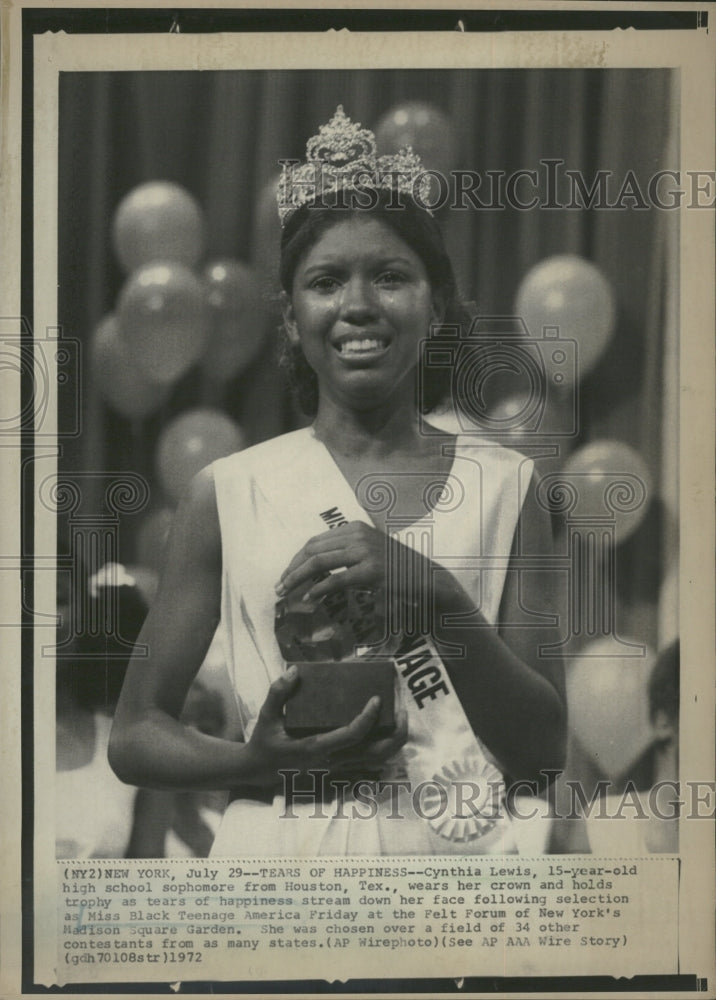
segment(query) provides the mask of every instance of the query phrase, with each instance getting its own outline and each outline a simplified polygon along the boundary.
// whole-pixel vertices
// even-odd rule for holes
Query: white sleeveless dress
[[[294,801],[288,817],[283,795],[277,794],[271,802],[241,797],[228,804],[211,852],[213,856],[282,856],[486,853],[515,850],[509,822],[455,817],[440,796],[455,778],[493,785],[497,773],[489,754],[474,735],[448,680],[451,696],[412,704],[408,689],[396,670],[396,702],[409,712],[409,739],[383,776],[410,779],[411,789],[376,796],[378,806],[336,810],[329,802],[322,805],[323,818],[316,818],[314,804]],[[275,583],[298,550],[311,537],[327,529],[325,514],[372,523],[328,451],[307,427],[212,463],[222,542],[222,591],[221,622],[218,630],[246,739],[250,736],[270,684],[286,669],[274,635]],[[517,453],[473,437],[457,438],[451,472],[429,502],[427,513],[393,532],[404,544],[429,555],[456,576],[488,623],[496,624],[514,533],[534,467],[532,461]],[[378,483],[366,483],[365,496],[376,502],[391,502]],[[419,782],[432,784],[418,801],[412,797]]]

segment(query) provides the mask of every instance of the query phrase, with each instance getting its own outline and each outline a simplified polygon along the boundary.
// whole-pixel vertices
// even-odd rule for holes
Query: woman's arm
[[[549,514],[538,505],[534,496],[536,480],[533,476],[516,531],[501,602],[498,628],[490,628],[484,621],[475,629],[441,623],[436,628],[436,639],[465,647],[465,657],[444,657],[451,679],[473,728],[512,779],[546,783],[543,773],[563,769],[566,749],[566,701],[562,660],[540,655],[539,648],[558,642],[559,636],[553,624],[536,624],[529,612],[557,616],[557,573],[548,566],[554,550]],[[451,577],[438,586],[437,605],[444,615],[470,611],[473,603]],[[517,568],[517,555],[538,557],[545,568],[538,571]]]
[[[221,539],[212,473],[206,469],[193,480],[187,496],[178,509],[168,545],[167,558],[159,592],[149,612],[130,663],[116,711],[109,747],[109,761],[119,778],[128,783],[159,789],[225,789],[248,784],[264,789],[280,787],[280,769],[290,768],[304,770],[328,766],[330,756],[364,740],[377,719],[379,705],[373,698],[349,725],[320,736],[293,739],[284,732],[283,705],[295,688],[298,676],[289,670],[271,685],[248,744],[205,735],[179,721],[186,694],[205,656],[219,620],[221,593]],[[139,655],[143,645],[148,655]]]
[[[219,619],[221,587],[221,545],[212,474],[205,470],[194,479],[187,495],[177,511],[171,533],[161,585],[137,641],[117,707],[109,747],[109,760],[117,775],[126,782],[156,788],[224,788],[238,780],[245,754],[244,745],[203,735],[178,721],[188,689],[206,654]],[[146,657],[139,652],[146,647]]]

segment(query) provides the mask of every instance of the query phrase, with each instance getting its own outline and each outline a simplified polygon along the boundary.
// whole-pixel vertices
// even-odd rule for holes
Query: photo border
[[[423,10],[362,11],[312,10],[309,27],[305,12],[282,11],[278,8],[261,8],[259,12],[272,26],[259,29],[255,7],[229,12],[221,8],[185,8],[179,5],[141,10],[127,6],[112,8],[109,17],[79,6],[44,8],[29,4],[22,6],[22,36],[21,146],[22,150],[19,313],[4,309],[4,314],[21,316],[27,320],[24,336],[32,340],[35,320],[33,272],[34,264],[34,196],[33,130],[34,38],[47,30],[62,30],[70,34],[92,34],[98,30],[107,35],[180,31],[201,34],[233,29],[241,22],[241,31],[301,32],[351,26],[361,21],[361,30],[394,30],[444,31],[456,12],[466,31],[519,30],[543,31],[562,30],[562,20],[570,31],[577,19],[581,31],[603,30],[608,26],[649,31],[666,22],[670,31],[698,31],[704,28],[704,13],[714,13],[708,4],[694,5],[692,9],[679,11],[599,10],[520,11],[514,8],[482,11],[461,10],[434,12]],[[19,527],[22,540],[20,554],[23,589],[21,638],[23,681],[21,685],[20,735],[22,743],[22,831],[32,831],[34,826],[34,788],[37,764],[34,754],[34,719],[36,695],[31,678],[34,664],[35,545],[33,506],[27,499],[35,494],[33,463],[36,443],[35,428],[26,420],[20,436],[19,467],[22,471],[23,514]],[[34,843],[31,836],[22,837],[22,909],[23,913],[22,990],[30,994],[48,991],[34,983],[33,933]],[[697,992],[700,986],[695,974],[686,971],[675,977],[637,977],[629,982],[629,990]],[[529,983],[540,991],[565,993],[588,986],[579,976],[542,980],[506,979],[500,983],[503,993],[523,994]],[[684,476],[685,456],[681,461],[682,520],[694,506],[690,490],[703,487],[703,470],[697,466],[708,451],[708,439],[694,462],[689,462]],[[225,992],[269,992],[268,985],[286,992],[325,992],[325,983],[262,983],[259,991],[253,982],[221,983]],[[395,985],[391,980],[379,979],[344,985],[336,993],[372,992]],[[436,994],[441,986],[454,988],[453,980],[410,981],[400,990]],[[163,984],[115,984],[106,992],[150,993],[167,992]],[[696,388],[698,411],[712,412],[713,387],[706,377]],[[494,977],[484,980],[476,978],[465,982],[461,993],[494,990]],[[702,539],[696,544],[690,539],[690,547],[682,554],[685,564],[703,563]],[[33,411],[32,383],[24,379],[20,399],[20,412]],[[589,991],[602,992],[618,988],[610,977],[590,977]],[[76,985],[51,990],[66,993],[98,992],[95,984],[85,989]],[[3,303],[15,300],[12,281],[4,281]],[[195,993],[213,992],[211,984],[192,983]],[[682,251],[682,275],[690,264],[688,248]],[[3,109],[9,120],[13,117],[9,99],[4,99]],[[398,18],[401,25],[386,29],[386,19]],[[705,719],[709,706],[707,696],[698,715]],[[705,318],[713,314],[712,297],[705,305]],[[551,21],[549,28],[535,27],[535,20],[541,24]],[[10,790],[11,800],[17,796],[16,784]],[[683,607],[689,588],[684,588],[681,599]],[[2,226],[12,221],[8,212]],[[11,175],[5,182],[11,184],[17,178]],[[4,930],[3,945],[7,948],[7,934]],[[712,723],[707,723],[707,734],[712,731]],[[689,110],[682,100],[682,113]],[[382,27],[364,27],[370,22]],[[17,16],[19,6],[10,11]],[[9,95],[17,100],[17,91]],[[11,31],[17,31],[16,20]]]

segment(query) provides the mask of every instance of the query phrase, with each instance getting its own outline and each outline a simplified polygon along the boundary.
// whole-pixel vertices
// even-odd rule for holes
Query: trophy
[[[394,707],[394,669],[391,660],[356,657],[356,648],[377,642],[381,637],[376,615],[375,596],[371,591],[352,588],[313,600],[304,600],[305,584],[278,600],[275,613],[275,633],[282,654],[288,665],[296,664],[300,676],[296,693],[286,702],[285,727],[290,735],[303,736],[326,732],[349,723],[365,706],[370,697],[378,694],[381,700],[379,716],[371,732],[372,737],[388,736],[395,728]]]

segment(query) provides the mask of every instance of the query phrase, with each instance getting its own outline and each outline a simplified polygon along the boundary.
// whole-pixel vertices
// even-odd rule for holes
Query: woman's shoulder
[[[508,436],[503,440],[486,435],[481,428],[464,426],[451,412],[432,412],[423,417],[423,433],[442,437],[446,443],[454,442],[454,451],[461,456],[475,456],[479,454],[487,461],[514,466],[518,466],[533,462],[530,458],[515,448]]]
[[[501,498],[501,502],[514,497],[519,511],[534,489],[536,472],[534,459],[527,455],[494,439],[475,434],[461,432],[455,436],[453,471],[459,475],[466,475],[469,482],[473,482],[475,474],[479,476],[481,491],[485,500]]]
[[[215,461],[206,469],[213,475],[215,482],[249,474],[260,474],[263,470],[270,471],[276,468],[276,462],[284,463],[299,453],[311,436],[311,428],[302,428],[262,442]]]
[[[220,552],[220,528],[224,517],[234,518],[237,510],[244,508],[251,501],[256,481],[260,483],[301,455],[306,441],[310,439],[310,427],[276,437],[213,461],[198,472],[188,485],[174,519],[174,532],[200,541],[204,552]]]
[[[458,432],[454,438],[454,453],[457,459],[465,459],[479,464],[484,470],[494,474],[501,472],[507,475],[517,475],[530,479],[534,469],[534,459],[506,443],[477,434]]]
[[[258,498],[275,493],[277,483],[283,481],[287,477],[301,484],[310,473],[311,455],[306,453],[313,440],[311,428],[302,428],[257,444],[213,462],[202,473],[210,479],[214,505],[220,527],[226,528],[240,521],[248,523],[257,516]]]
[[[295,470],[299,484],[303,482],[311,467],[310,449],[315,440],[311,428],[303,428],[265,441],[215,461],[203,471],[210,478],[219,513],[246,509],[253,505],[257,492],[264,492],[281,477],[296,479]]]

